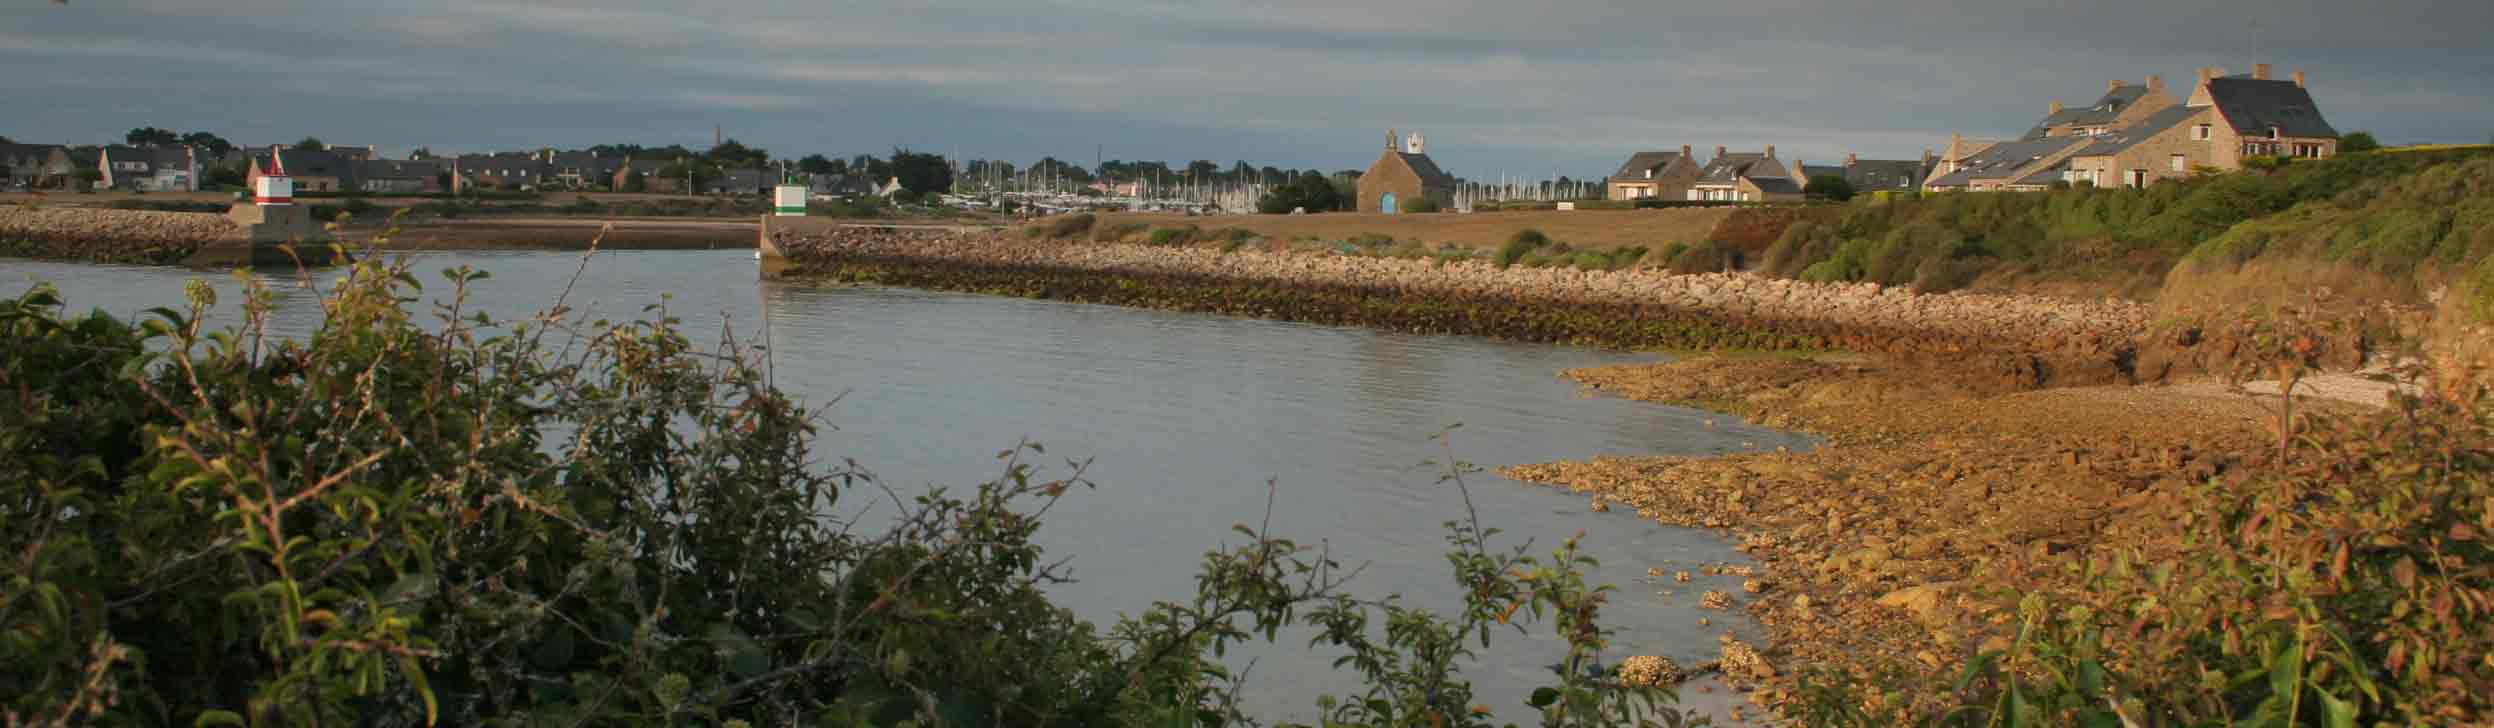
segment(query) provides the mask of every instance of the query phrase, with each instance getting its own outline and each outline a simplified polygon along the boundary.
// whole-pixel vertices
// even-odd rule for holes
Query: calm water
[[[1060,504],[1041,536],[1054,554],[1071,555],[1078,583],[1056,590],[1063,602],[1097,621],[1190,593],[1202,552],[1237,542],[1229,527],[1262,517],[1269,479],[1279,486],[1271,530],[1367,564],[1354,589],[1445,606],[1454,600],[1442,523],[1465,516],[1461,498],[1426,461],[1441,457],[1433,436],[1453,424],[1456,457],[1488,467],[1608,454],[1710,453],[1810,443],[1695,411],[1586,396],[1552,375],[1565,368],[1650,360],[1650,356],[1064,303],[879,288],[820,287],[757,282],[749,251],[603,252],[589,262],[571,301],[592,316],[629,319],[660,299],[698,335],[727,326],[748,339],[770,328],[778,384],[816,403],[838,400],[819,451],[826,459],[853,458],[894,485],[972,484],[995,473],[993,454],[1026,438],[1045,444],[1049,463],[1089,458],[1098,488]],[[1694,606],[1707,587],[1738,591],[1727,578],[1676,584],[1644,577],[1645,569],[1741,560],[1725,541],[1704,532],[1656,526],[1627,512],[1592,513],[1584,499],[1483,474],[1470,479],[1482,520],[1511,544],[1529,538],[1541,554],[1578,530],[1602,565],[1593,580],[1621,587],[1605,620],[1619,630],[1614,657],[1658,653],[1687,664],[1712,658],[1727,615]],[[0,295],[16,296],[37,278],[57,284],[75,311],[96,308],[126,317],[153,306],[181,307],[183,280],[208,279],[230,303],[240,286],[231,276],[172,268],[75,265],[0,259]],[[582,261],[578,253],[421,253],[420,270],[468,264],[494,274],[474,290],[472,308],[512,317],[543,309]],[[1270,717],[1308,720],[1317,693],[1344,688],[1327,667],[1335,654],[1310,654],[1286,634],[1282,647],[1253,649],[1252,701]],[[1509,718],[1558,652],[1539,624],[1529,639],[1499,636],[1497,654],[1468,670],[1486,702]],[[307,332],[319,314],[314,292],[288,289],[275,327],[290,334]],[[428,291],[447,288],[428,273]]]

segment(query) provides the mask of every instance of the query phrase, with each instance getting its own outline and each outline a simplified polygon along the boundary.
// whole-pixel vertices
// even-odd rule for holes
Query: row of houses
[[[1856,191],[1915,190],[1937,164],[1936,157],[1928,152],[1919,160],[1867,160],[1851,154],[1839,165],[1810,165],[1798,159],[1788,162],[1779,158],[1772,144],[1757,152],[1735,152],[1718,145],[1709,159],[1701,162],[1687,144],[1676,151],[1646,151],[1633,154],[1607,181],[1606,198],[1614,200],[1639,200],[1643,199],[1770,202],[1804,199],[1804,189],[1812,178],[1831,176],[1846,180]]]
[[[1923,186],[1930,190],[2040,190],[2059,182],[2110,187],[2141,187],[2212,171],[2242,170],[2247,159],[2267,157],[2326,158],[2339,153],[2338,131],[2324,118],[2308,89],[2306,75],[2299,69],[2286,78],[2274,78],[2271,64],[2256,64],[2250,73],[2230,75],[2222,68],[2201,68],[2188,95],[2178,102],[2158,76],[2147,76],[2143,83],[2109,81],[2106,92],[2092,105],[2068,109],[2055,99],[2042,119],[2020,139],[2000,141],[1975,140],[1954,135],[1932,179]]]
[[[1867,160],[1849,154],[1841,164],[1817,165],[1779,159],[1772,145],[1759,152],[1732,152],[1718,145],[1710,159],[1700,160],[1686,144],[1676,151],[1635,152],[1607,181],[1609,200],[1665,199],[1672,200],[1781,201],[1802,199],[1809,180],[1825,176],[1841,177],[1857,192],[1932,190],[2041,190],[2059,182],[2107,187],[2142,187],[2207,171],[2241,170],[2246,159],[2265,157],[2322,158],[2338,153],[2338,133],[2318,110],[2301,70],[2286,78],[2272,78],[2272,65],[2263,63],[2247,74],[2231,75],[2218,68],[2201,68],[2188,95],[2178,102],[2158,75],[2137,83],[2115,79],[2091,106],[2071,108],[2055,100],[2031,130],[2014,140],[1979,140],[1953,134],[1945,149],[1913,159]]]
[[[198,192],[206,183],[204,172],[221,166],[240,169],[246,187],[274,168],[283,167],[298,191],[316,193],[433,194],[474,188],[503,189],[643,190],[663,194],[765,194],[782,180],[777,170],[757,166],[704,175],[682,170],[680,157],[638,159],[589,151],[473,154],[446,158],[386,159],[371,146],[331,146],[320,149],[265,146],[236,148],[221,157],[188,145],[75,147],[62,145],[0,144],[0,188],[31,187],[75,178],[81,170],[95,169],[100,188],[149,192]],[[887,195],[896,190],[893,180],[877,181],[858,175],[811,175],[805,180],[815,194],[843,197]]]

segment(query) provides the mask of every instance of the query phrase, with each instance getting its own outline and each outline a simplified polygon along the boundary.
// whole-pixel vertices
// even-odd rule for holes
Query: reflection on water
[[[747,340],[769,337],[776,384],[818,405],[839,398],[819,450],[826,459],[852,458],[897,486],[966,485],[995,475],[994,453],[1025,439],[1044,443],[1051,458],[1087,460],[1099,490],[1075,496],[1053,513],[1040,538],[1054,553],[1072,556],[1077,583],[1056,589],[1063,603],[1098,621],[1191,592],[1201,552],[1236,541],[1231,525],[1260,519],[1274,484],[1272,530],[1367,565],[1354,588],[1443,606],[1453,601],[1443,523],[1464,517],[1462,500],[1440,477],[1438,434],[1451,426],[1456,457],[1488,467],[1605,454],[1700,453],[1809,444],[1803,438],[1740,426],[1707,428],[1698,412],[1581,395],[1552,374],[1564,368],[1640,360],[1637,356],[1577,349],[913,290],[759,283],[743,250],[600,253],[583,271],[569,302],[586,316],[623,320],[660,301],[700,340],[726,326]],[[1716,628],[1698,626],[1697,586],[1645,580],[1645,568],[1737,559],[1725,542],[1702,532],[1660,527],[1625,513],[1590,514],[1584,499],[1483,474],[1469,478],[1483,522],[1544,552],[1577,531],[1603,565],[1593,581],[1620,586],[1607,621],[1619,629],[1615,655],[1662,654],[1687,664],[1713,657]],[[204,276],[221,292],[220,321],[231,322],[239,283],[229,277],[168,268],[69,265],[0,259],[0,295],[17,295],[30,277],[56,282],[75,309],[98,308],[125,317],[152,306],[182,306],[181,281]],[[468,308],[510,318],[544,309],[582,262],[574,253],[482,252],[422,255],[428,299],[447,295],[441,268],[467,264],[494,274],[474,286]],[[1270,717],[1311,720],[1315,693],[1342,689],[1326,667],[1334,655],[1308,654],[1287,634],[1281,646],[1255,649],[1251,700]],[[1508,717],[1559,651],[1537,631],[1528,641],[1501,636],[1496,656],[1469,670],[1487,703]],[[284,292],[272,328],[299,337],[318,323],[317,295],[300,289]]]

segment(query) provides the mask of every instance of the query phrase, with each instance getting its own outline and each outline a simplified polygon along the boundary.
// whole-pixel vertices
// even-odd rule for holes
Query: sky
[[[1461,1],[1457,0],[992,1],[652,0],[0,0],[0,134],[27,143],[103,143],[138,125],[214,132],[242,144],[302,139],[381,146],[383,153],[515,150],[611,143],[709,145],[716,130],[779,156],[885,154],[899,146],[968,158],[1197,160],[1333,170],[1366,168],[1392,129],[1423,132],[1439,165],[1464,178],[1604,176],[1637,149],[1776,147],[1781,159],[1912,158],[1950,138],[2016,136],[2055,101],[2090,104],[2110,80],[2160,75],[2183,98],[2199,67],[2303,69],[2324,115],[2341,131],[2370,130],[2387,143],[2485,143],[2494,133],[2494,3],[2486,0],[2103,0],[2018,4],[2016,0]]]

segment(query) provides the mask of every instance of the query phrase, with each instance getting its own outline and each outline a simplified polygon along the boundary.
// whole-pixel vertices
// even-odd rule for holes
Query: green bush
[[[1180,228],[1160,228],[1152,230],[1148,237],[1149,244],[1156,246],[1186,246],[1205,239],[1204,232],[1200,226],[1190,224]]]
[[[1142,223],[1124,223],[1116,226],[1097,226],[1093,233],[1093,242],[1116,242],[1144,233],[1149,229],[1149,225]]]
[[[1434,200],[1423,196],[1400,200],[1398,204],[1400,212],[1420,214],[1440,212],[1440,205]]]
[[[1334,651],[1359,679],[1319,705],[1329,726],[1487,725],[1457,668],[1521,621],[1545,615],[1568,647],[1530,703],[1545,726],[1681,722],[1656,706],[1667,693],[1624,685],[1601,660],[1611,634],[1595,623],[1610,591],[1582,580],[1587,560],[1570,540],[1544,559],[1496,546],[1479,523],[1450,524],[1450,563],[1466,603],[1450,616],[1345,592],[1329,554],[1240,525],[1240,545],[1205,555],[1198,594],[1129,611],[1112,626],[1092,626],[1047,599],[1064,566],[1031,542],[1048,507],[1089,487],[1080,468],[1049,478],[1029,464],[1037,445],[1005,452],[999,477],[966,489],[931,489],[868,528],[823,517],[888,491],[862,470],[830,466],[815,452],[816,414],[770,386],[754,350],[701,351],[664,315],[631,323],[579,322],[549,342],[536,318],[499,322],[461,309],[477,271],[446,270],[437,306],[422,312],[410,263],[370,254],[346,270],[306,339],[283,339],[261,329],[280,293],[246,282],[243,330],[207,329],[216,294],[194,281],[186,310],[159,310],[132,324],[101,313],[70,317],[45,285],[0,306],[0,520],[0,686],[0,712],[35,725],[894,725],[1211,725],[1245,723],[1223,655],[1255,636],[1316,635],[1295,647]]]
[[[1090,232],[1097,221],[1096,215],[1088,213],[1079,213],[1059,218],[1050,223],[1047,230],[1048,237],[1059,239],[1072,239]]]
[[[1514,233],[1505,244],[1500,247],[1493,257],[1493,263],[1498,267],[1503,268],[1511,266],[1520,261],[1528,254],[1532,253],[1550,244],[1549,238],[1537,229],[1527,228]]]

